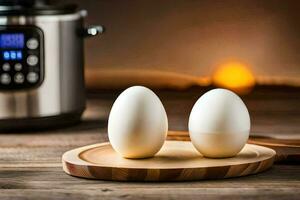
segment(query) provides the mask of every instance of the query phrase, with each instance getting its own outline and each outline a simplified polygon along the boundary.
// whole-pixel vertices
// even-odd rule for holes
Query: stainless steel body
[[[83,39],[78,30],[82,30],[83,24],[84,12],[82,11],[72,14],[43,16],[0,16],[0,26],[17,25],[33,25],[38,27],[43,31],[44,37],[44,79],[42,83],[39,87],[32,89],[4,91],[0,91],[0,127],[1,125],[1,120],[7,120],[26,119],[46,117],[57,116],[70,113],[82,113],[85,107],[85,92],[83,70],[84,63],[83,44]]]
[[[77,33],[83,26],[82,14],[78,13],[66,15],[24,17],[20,16],[0,17],[0,25],[33,25],[38,27],[44,32],[44,79],[42,83],[38,88],[21,91],[0,92],[0,119],[8,119],[42,117],[48,117],[73,112],[83,112],[85,105],[85,94],[83,72],[83,38]]]

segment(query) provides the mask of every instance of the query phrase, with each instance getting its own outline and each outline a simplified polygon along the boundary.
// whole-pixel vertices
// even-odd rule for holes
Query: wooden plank
[[[300,185],[300,167],[292,165],[276,165],[264,173],[250,176],[220,180],[213,180],[197,182],[157,183],[145,183],[131,182],[127,183],[121,182],[103,181],[89,180],[72,177],[67,175],[59,167],[45,168],[0,168],[0,199],[20,199],[25,196],[28,199],[49,199],[52,197],[55,199],[62,199],[67,197],[70,199],[81,199],[85,197],[92,199],[98,197],[102,199],[117,199],[125,195],[130,199],[137,199],[142,197],[146,199],[152,199],[156,198],[163,199],[170,199],[172,198],[183,199],[208,198],[218,198],[223,197],[237,199],[248,198],[281,199],[299,199],[300,191],[295,189]]]
[[[126,199],[130,200],[141,199],[155,200],[159,199],[163,200],[168,199],[179,199],[194,200],[195,198],[200,199],[221,199],[219,200],[234,199],[240,200],[249,199],[256,199],[259,197],[260,199],[281,200],[299,199],[300,192],[299,192],[292,188],[269,189],[267,188],[252,189],[246,188],[241,191],[239,188],[184,188],[176,189],[176,191],[169,188],[161,189],[163,188],[141,188],[143,189],[136,188],[132,188],[124,190],[116,190],[96,188],[98,189],[86,190],[79,190],[51,189],[38,190],[38,191],[29,189],[25,190],[16,190],[12,189],[5,191],[5,194],[0,195],[2,200],[25,199],[37,199],[41,200],[48,199],[54,199],[58,200],[63,199],[82,200],[91,199],[100,199],[105,200]]]
[[[270,188],[271,184],[273,188],[288,187],[296,187],[300,182],[300,170],[298,166],[290,165],[274,165],[271,169],[263,173],[255,175],[237,178],[233,178],[221,180],[212,180],[197,182],[155,183],[123,182],[105,181],[81,179],[67,175],[63,172],[61,167],[57,167],[33,168],[29,167],[19,168],[0,168],[0,188],[3,189],[7,184],[11,185],[10,189],[46,189],[50,187],[56,189],[58,189],[62,187],[66,189],[78,189],[84,185],[87,185],[83,189],[96,189],[99,185],[108,186],[114,186],[112,189],[123,188],[143,188],[147,187],[158,188],[162,188],[173,187],[174,189],[179,188],[209,188],[213,187],[220,188],[241,188],[245,187],[252,188]]]

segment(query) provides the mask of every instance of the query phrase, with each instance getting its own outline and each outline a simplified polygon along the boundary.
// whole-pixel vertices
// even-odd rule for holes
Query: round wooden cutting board
[[[237,156],[229,158],[219,159],[214,159],[206,158],[196,151],[191,142],[185,141],[166,141],[163,147],[154,157],[145,159],[126,159],[121,157],[114,151],[109,143],[101,143],[83,147],[68,151],[62,156],[63,167],[64,171],[68,174],[79,177],[106,180],[129,181],[182,181],[208,179],[226,178],[233,177],[243,176],[256,173],[261,172],[271,167],[273,163],[275,155],[275,151],[265,147],[255,145],[247,144]]]

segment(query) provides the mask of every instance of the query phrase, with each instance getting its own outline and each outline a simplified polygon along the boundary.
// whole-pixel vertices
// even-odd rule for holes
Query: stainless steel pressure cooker
[[[97,35],[103,31],[102,26],[92,26],[85,28],[83,23],[86,15],[86,11],[78,10],[76,5],[70,4],[65,5],[59,4],[54,4],[46,0],[0,0],[0,130],[5,131],[13,131],[17,129],[36,129],[70,124],[78,121],[85,108],[85,97],[84,74],[83,68],[84,62],[83,41],[85,37]]]

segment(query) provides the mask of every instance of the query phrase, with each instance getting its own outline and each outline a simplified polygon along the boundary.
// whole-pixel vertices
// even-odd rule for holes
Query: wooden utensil
[[[243,176],[264,171],[272,166],[275,155],[275,151],[265,147],[247,144],[241,152],[236,156],[231,158],[217,159],[204,158],[193,146],[191,142],[181,141],[166,141],[159,153],[154,157],[146,159],[126,159],[121,157],[114,151],[109,143],[103,143],[82,147],[66,152],[62,158],[64,172],[74,176],[95,179],[125,181],[181,181],[225,178]]]
[[[300,163],[300,140],[296,139],[281,139],[268,137],[254,136],[250,136],[249,140],[248,141],[249,144],[255,144],[263,146],[268,147],[276,151],[275,163],[276,162],[285,162],[293,163],[295,164]],[[168,134],[168,138],[169,140],[173,140],[190,141],[190,139],[189,135],[187,131],[169,131]]]

